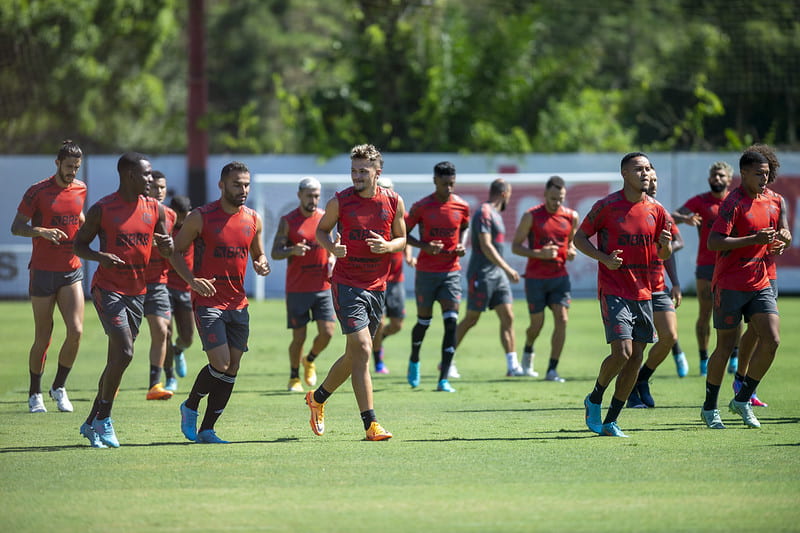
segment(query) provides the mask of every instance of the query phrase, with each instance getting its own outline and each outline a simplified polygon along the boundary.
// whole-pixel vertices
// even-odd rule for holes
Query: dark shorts
[[[661,291],[663,292],[654,292],[651,299],[652,303],[653,312],[675,312],[674,304],[671,297],[669,293]]]
[[[384,311],[386,317],[393,318],[405,318],[406,314],[405,305],[405,287],[403,282],[387,282],[387,288],[385,294],[385,300]]]
[[[715,329],[732,329],[737,327],[743,317],[747,323],[753,315],[763,313],[779,315],[774,289],[770,287],[756,291],[740,291],[715,288],[714,296],[713,320]]]
[[[158,283],[147,284],[147,290],[144,302],[144,316],[154,315],[165,319],[170,320],[172,316],[169,293],[166,284]]]
[[[509,281],[506,275],[502,270],[498,273],[494,273],[489,275],[482,275],[470,276],[469,280],[468,295],[468,310],[483,312],[487,309],[492,309],[498,305],[503,304],[511,304],[513,300]]]
[[[368,327],[370,334],[373,338],[382,319],[385,295],[384,291],[372,291],[335,283],[332,286],[334,305],[344,335],[357,332]]]
[[[417,271],[415,279],[415,296],[418,307],[427,308],[432,308],[435,302],[452,302],[459,304],[462,296],[461,279],[460,271],[446,272],[429,272]]]
[[[195,310],[195,321],[204,352],[226,344],[245,353],[248,349],[249,327],[249,313],[247,308],[232,310],[224,310],[211,307],[197,306]]]
[[[652,300],[630,300],[616,296],[606,295],[601,295],[601,311],[604,324],[607,343],[617,340],[630,339],[636,342],[653,343],[657,340],[653,317]]]
[[[54,272],[31,269],[29,272],[29,295],[36,297],[48,297],[56,294],[60,288],[83,281],[83,270],[80,268],[73,271],[65,272]]]
[[[695,278],[709,281],[712,281],[715,265],[697,265],[695,272]]]
[[[310,320],[319,321],[319,320],[333,322],[334,320],[334,309],[330,290],[315,292],[291,292],[286,294],[287,322],[287,328],[292,329],[299,328],[305,326]]]
[[[533,278],[527,278],[525,281],[525,290],[529,313],[536,314],[543,312],[545,308],[551,305],[560,305],[569,308],[571,300],[571,285],[569,275],[556,278],[545,278],[541,279]]]
[[[173,312],[178,309],[181,309],[190,311],[192,310],[191,291],[186,291],[168,287],[169,298],[170,306]]]
[[[778,291],[777,280],[771,278],[770,282],[776,301],[778,297]]]
[[[129,330],[134,341],[138,335],[144,312],[144,295],[128,296],[95,287],[92,291],[92,298],[100,320],[107,335],[111,335],[115,331],[124,331]]]

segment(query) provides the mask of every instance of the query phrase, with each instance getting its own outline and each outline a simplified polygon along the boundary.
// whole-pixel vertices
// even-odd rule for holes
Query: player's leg
[[[507,376],[519,376],[523,375],[517,356],[515,349],[514,314],[511,303],[505,302],[493,307],[499,319],[499,325],[500,341],[505,353],[507,365]]]
[[[171,337],[169,345],[172,350],[168,352],[167,357],[172,357],[173,364],[176,374],[180,377],[185,377],[187,373],[187,366],[184,352],[193,344],[194,336],[194,315],[191,303],[191,299],[190,293],[183,291],[170,290],[172,309],[172,324],[174,325],[177,336],[173,344]]]
[[[668,356],[677,338],[677,319],[674,310],[662,310],[654,311],[653,315],[658,341],[651,347],[646,361],[639,369],[635,387],[639,398],[646,407],[654,407],[655,403],[650,392],[649,383],[650,378],[657,368]]]
[[[554,325],[551,337],[551,347],[550,358],[548,364],[548,368],[545,379],[549,381],[560,382],[565,380],[558,375],[557,368],[566,338],[566,332],[568,320],[568,306],[561,304],[552,304],[549,306],[553,315]]]
[[[544,286],[545,281],[540,279],[526,278],[525,283],[525,292],[529,316],[529,326],[526,330],[526,336],[521,365],[523,372],[526,376],[538,377],[538,373],[534,371],[534,367],[535,351],[534,344],[540,333],[545,321],[544,311],[546,306],[546,292]]]
[[[46,412],[41,389],[41,381],[44,371],[48,348],[50,343],[54,325],[53,318],[56,296],[31,296],[31,302],[34,320],[34,341],[29,352],[29,395],[28,406],[30,412]]]
[[[291,328],[292,336],[288,349],[290,368],[290,376],[288,384],[288,391],[293,392],[303,392],[303,388],[299,376],[299,371],[302,355],[303,346],[307,336],[307,326],[305,325]]]
[[[713,307],[713,298],[710,279],[697,278],[696,281],[698,305],[699,306],[695,329],[700,361],[700,374],[705,376],[707,372],[708,356],[708,348],[710,333],[710,324]]]
[[[620,343],[625,345],[621,351],[623,355],[628,353],[630,347],[630,352],[625,362],[617,375],[614,393],[601,429],[601,434],[606,436],[627,437],[618,427],[617,420],[621,411],[635,384],[639,369],[641,365],[646,344],[638,341],[631,341],[628,346],[627,342]],[[612,343],[612,356],[614,353],[614,347]]]
[[[226,407],[232,393],[242,354],[242,351],[231,346],[226,343],[210,349],[206,352],[209,360],[207,386],[207,403],[206,410],[199,428],[197,430],[195,441],[199,443],[208,443],[215,444],[228,442],[217,437],[214,427],[218,419]]]
[[[441,349],[441,358],[439,368],[439,379],[437,385],[437,390],[447,392],[455,392],[455,390],[449,383],[449,379],[451,375],[451,366],[455,355],[456,343],[456,333],[458,320],[459,306],[459,302],[455,300],[440,300],[442,310],[443,328],[443,335]]]
[[[150,366],[148,392],[146,398],[150,400],[170,399],[174,393],[165,389],[161,380],[161,376],[167,353],[169,330],[169,319],[157,314],[149,314],[144,316],[146,317],[149,329],[151,339],[149,351],[149,356]]]

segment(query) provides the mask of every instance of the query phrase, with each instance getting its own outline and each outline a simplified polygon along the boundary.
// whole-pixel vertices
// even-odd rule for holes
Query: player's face
[[[307,213],[313,213],[317,208],[320,199],[321,193],[320,189],[307,189],[309,188],[298,191],[298,197],[300,201],[301,209]]]
[[[456,180],[456,175],[451,175],[449,176],[434,176],[435,194],[441,201],[446,201],[454,191]]]
[[[654,198],[656,197],[658,184],[658,179],[654,170],[651,174],[649,187],[647,191],[648,195]]]
[[[756,163],[740,169],[742,185],[745,190],[750,196],[754,197],[764,192],[769,178],[769,167],[768,163],[760,164]]]
[[[160,203],[165,199],[166,195],[167,188],[166,179],[162,178],[157,179],[153,179],[149,187],[148,195],[151,197],[157,199]]]
[[[500,204],[499,211],[505,211],[506,208],[511,197],[512,191],[511,185],[507,184],[505,193],[503,195],[502,203]]]
[[[724,169],[714,169],[710,171],[708,181],[711,191],[715,193],[720,193],[726,190],[730,186],[732,178]]]
[[[367,159],[353,159],[351,163],[351,178],[355,191],[359,193],[363,192],[369,195],[373,194],[376,190],[378,177],[380,176],[381,170],[376,165],[376,163]]]
[[[149,161],[144,159],[139,161],[139,165],[136,169],[132,170],[130,174],[135,190],[137,194],[147,196],[149,193],[149,189],[152,183],[152,167]]]
[[[222,195],[222,200],[231,205],[237,207],[244,206],[249,193],[250,183],[250,176],[249,172],[232,172],[220,181],[220,187]]]
[[[76,177],[78,171],[81,166],[82,160],[79,158],[68,157],[63,160],[56,160],[57,171],[56,174],[56,179],[59,183],[59,185],[66,186],[72,183]]]
[[[551,213],[555,213],[565,200],[566,193],[566,189],[553,186],[545,190],[544,198],[547,211]]]
[[[649,188],[649,183],[653,173],[652,167],[647,157],[639,156],[633,158],[627,162],[625,166],[622,170],[623,179],[625,184],[637,192],[646,192]]]

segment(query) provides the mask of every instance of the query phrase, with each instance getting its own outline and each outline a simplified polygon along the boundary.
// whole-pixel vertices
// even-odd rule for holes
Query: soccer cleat
[[[523,352],[521,363],[521,367],[525,376],[532,377],[538,377],[539,373],[533,370],[533,363],[535,355],[531,352]]]
[[[231,442],[226,441],[218,437],[213,429],[206,429],[208,430],[203,430],[197,433],[197,436],[195,442],[202,444],[227,444]]]
[[[62,412],[73,412],[73,406],[69,399],[64,387],[60,387],[56,389],[50,389],[49,394],[52,399],[56,402],[58,410]]]
[[[759,428],[761,427],[760,423],[752,412],[752,408],[749,402],[738,402],[733,398],[729,404],[729,410],[733,413],[741,416],[745,425],[751,428]]]
[[[707,375],[707,371],[708,359],[700,359],[699,364],[699,372],[701,376],[705,376]]]
[[[456,392],[456,389],[452,387],[446,379],[441,379],[438,383],[436,391],[449,392]]]
[[[165,390],[175,393],[178,389],[178,382],[176,378],[172,377],[173,378],[168,378],[165,386],[164,387]]]
[[[584,400],[585,412],[585,421],[588,428],[589,429],[594,432],[600,434],[602,430],[601,409],[601,405],[592,403],[590,400],[590,395],[587,395]]]
[[[727,368],[727,372],[730,374],[734,374],[737,372],[738,368],[738,357],[731,357]]]
[[[178,376],[182,378],[186,376],[187,372],[187,366],[185,357],[183,351],[181,351],[174,354],[174,358],[173,360],[175,371]]]
[[[628,438],[628,436],[622,432],[615,421],[613,421],[602,425],[600,435],[604,436]]]
[[[379,441],[386,440],[392,438],[392,434],[383,428],[377,421],[373,421],[370,425],[366,432],[366,440],[371,441]]]
[[[545,381],[549,381],[554,382],[561,383],[565,382],[565,379],[560,377],[555,369],[550,369],[552,370],[548,370],[546,374]]]
[[[290,378],[287,388],[288,392],[300,392],[300,393],[304,392],[301,382],[299,378]]]
[[[197,438],[197,422],[199,415],[198,411],[193,410],[187,406],[185,401],[180,404],[181,422],[181,430],[184,436],[189,440],[194,442]]]
[[[419,361],[415,362],[409,361],[408,369],[407,374],[407,380],[409,384],[412,388],[417,388],[420,384],[420,365]]]
[[[388,368],[383,361],[378,361],[375,365],[375,371],[377,374],[381,374],[385,375],[390,373],[389,369]]]
[[[91,428],[97,436],[101,442],[110,447],[118,448],[120,444],[116,436],[113,426],[113,420],[109,417],[101,420],[96,418],[91,424]]]
[[[454,362],[451,362],[450,369],[449,367],[448,374],[448,378],[451,379],[458,379],[462,378]]]
[[[753,393],[749,401],[750,404],[755,407],[768,407],[767,403],[762,401],[757,397],[755,393]]]
[[[146,400],[167,400],[173,397],[173,392],[164,388],[162,383],[157,383],[150,388],[146,396]]]
[[[88,439],[90,443],[91,447],[98,448],[108,448],[100,439],[95,432],[90,424],[84,422],[80,428],[80,434]]]
[[[708,428],[713,429],[726,429],[726,427],[723,423],[721,419],[719,410],[715,409],[707,410],[701,409],[701,420],[706,424]]]
[[[325,430],[324,421],[324,403],[320,404],[315,401],[313,395],[315,391],[310,391],[305,395],[305,400],[310,410],[310,423],[312,430],[316,435],[321,436],[323,435]]]
[[[639,395],[638,388],[634,386],[627,400],[627,408],[641,408],[643,409],[648,407],[641,399]]]
[[[304,369],[304,380],[307,386],[311,387],[315,386],[317,381],[316,366],[313,361],[308,361],[306,356],[304,356],[301,361]]]
[[[519,377],[524,376],[526,375],[520,366],[515,366],[514,368],[510,369],[507,370],[506,377]]]
[[[29,396],[28,404],[30,413],[40,413],[48,412],[43,402],[43,397],[41,393],[36,393]]]
[[[676,369],[678,377],[682,378],[688,375],[689,369],[688,362],[684,353],[680,351],[680,353],[673,355],[674,360],[676,365]]]
[[[653,398],[650,392],[649,385],[649,381],[642,381],[636,383],[635,388],[638,392],[640,398],[643,404],[649,408],[655,407],[655,403]]]

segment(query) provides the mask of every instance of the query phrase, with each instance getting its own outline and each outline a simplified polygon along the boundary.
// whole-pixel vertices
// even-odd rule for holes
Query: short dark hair
[[[454,164],[448,161],[444,161],[437,163],[434,167],[434,177],[452,176],[456,175],[456,169]]]
[[[176,195],[171,198],[169,207],[173,209],[176,213],[181,214],[188,213],[191,209],[191,202],[189,197],[181,195]]]
[[[495,196],[499,194],[505,193],[509,186],[507,182],[501,178],[497,178],[491,183],[490,188],[490,196]]]
[[[153,181],[162,179],[166,181],[166,177],[164,173],[158,170],[153,170],[151,174],[152,174]]]
[[[351,150],[350,156],[351,160],[358,159],[366,159],[376,164],[378,168],[383,169],[383,159],[379,150],[373,144],[362,144],[354,146]]]
[[[117,170],[120,175],[128,171],[137,169],[139,167],[140,161],[149,159],[144,155],[137,152],[127,152],[122,155],[118,161]]]
[[[546,183],[545,190],[550,189],[548,188],[554,187],[560,190],[565,188],[565,183],[562,177],[555,175],[557,176],[551,176]]]
[[[769,165],[769,172],[768,183],[773,183],[777,178],[777,173],[780,166],[777,156],[773,148],[767,144],[756,143],[747,148],[747,151],[754,151],[759,153],[765,157]]]
[[[642,152],[630,152],[623,157],[621,161],[620,167],[621,171],[629,161],[637,157],[645,157],[649,160],[649,156]]]
[[[68,139],[63,141],[57,155],[57,160],[62,161],[68,158],[82,158],[82,151],[80,147],[70,139]]]
[[[222,169],[220,179],[223,180],[230,174],[235,172],[238,173],[250,173],[249,169],[245,163],[238,161],[232,161],[224,166]]]
[[[746,150],[741,156],[739,161],[739,165],[740,171],[745,168],[751,167],[749,166],[766,164],[769,165],[769,161],[766,156],[759,152],[755,150]]]

